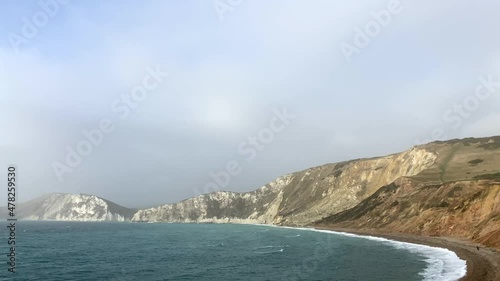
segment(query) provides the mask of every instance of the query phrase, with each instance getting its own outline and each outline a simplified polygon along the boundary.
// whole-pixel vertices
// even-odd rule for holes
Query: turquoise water
[[[384,242],[320,232],[262,226],[241,225],[185,224],[107,223],[75,222],[29,222],[19,221],[17,232],[17,272],[15,276],[7,271],[7,256],[3,256],[0,280],[110,280],[117,281],[140,280],[233,280],[330,280],[357,281],[361,280],[380,281],[402,280],[407,281],[424,280],[424,271],[430,281],[429,256],[414,250]],[[3,239],[2,251],[7,252],[7,241]]]

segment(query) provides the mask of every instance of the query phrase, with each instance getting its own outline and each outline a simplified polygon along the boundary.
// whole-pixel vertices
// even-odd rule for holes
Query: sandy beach
[[[398,233],[387,233],[387,232],[346,229],[339,228],[317,227],[318,229],[333,230],[331,231],[346,232],[361,235],[367,235],[385,238],[400,241],[437,247],[446,248],[456,253],[462,259],[467,261],[467,275],[460,281],[500,281],[500,250],[490,248],[486,248],[479,244],[465,239],[445,237],[435,237],[421,236]],[[479,251],[477,248],[479,245]]]

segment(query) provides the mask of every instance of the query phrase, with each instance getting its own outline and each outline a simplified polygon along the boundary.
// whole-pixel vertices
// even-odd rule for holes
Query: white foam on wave
[[[287,248],[290,246],[288,245],[284,245],[282,246],[264,246],[255,248],[255,250],[263,249],[276,248]]]
[[[413,253],[421,254],[426,257],[425,261],[427,265],[426,269],[419,274],[424,278],[424,281],[456,281],[465,276],[467,271],[466,261],[459,258],[456,253],[445,248],[434,247],[430,246],[392,240],[384,238],[371,236],[360,235],[343,232],[341,232],[308,228],[282,227],[280,228],[285,228],[328,233],[349,237],[361,238],[380,242],[398,249],[409,251]]]
[[[268,254],[283,253],[284,251],[283,247],[282,249],[277,250],[273,251],[259,252],[255,252],[253,253],[260,254]]]

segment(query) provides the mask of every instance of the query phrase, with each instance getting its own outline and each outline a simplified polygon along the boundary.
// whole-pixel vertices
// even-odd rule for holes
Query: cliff
[[[273,223],[277,210],[282,198],[282,191],[285,186],[289,185],[292,175],[285,175],[262,187],[252,192],[245,193],[225,192],[216,192],[202,195],[179,202],[175,204],[169,204],[149,209],[139,210],[133,217],[132,221],[165,222],[184,222],[243,223]]]
[[[170,204],[139,211],[133,216],[133,221],[174,222],[224,222],[247,223],[267,223],[285,225],[306,225],[321,219],[326,216],[340,212],[353,207],[364,199],[370,196],[380,188],[402,177],[415,175],[432,166],[437,158],[436,154],[420,148],[415,148],[405,152],[384,157],[369,159],[364,159],[326,165],[309,169],[281,177],[255,191],[246,193],[238,193],[221,191],[194,197],[175,204]]]
[[[438,156],[436,163],[430,168],[415,176],[400,179],[383,187],[351,209],[327,217],[311,225],[366,230],[377,230],[435,236],[446,236],[470,239],[488,246],[500,248],[500,157],[498,149],[500,144],[500,138],[496,138],[455,140],[456,141],[434,143],[426,146],[429,151],[434,151]]]
[[[132,221],[176,222],[261,223],[294,226],[327,226],[331,227],[378,230],[437,236],[451,236],[471,239],[489,246],[500,247],[500,136],[491,138],[454,140],[417,146],[405,152],[377,158],[355,160],[316,167],[281,177],[267,185],[249,193],[216,192],[195,197],[176,203],[138,211]]]
[[[147,222],[251,223],[296,226],[322,226],[385,231],[437,236],[451,236],[471,239],[489,246],[500,248],[500,136],[491,138],[454,140],[417,146],[407,151],[383,157],[356,160],[320,166],[283,176],[252,192],[241,193],[222,191],[193,197],[174,204],[168,204],[149,209],[135,210],[119,206],[109,201],[90,195],[50,194],[20,205],[18,218],[33,219],[95,221],[109,220]]]
[[[491,180],[469,181],[460,181],[441,184],[430,184],[416,182],[410,179],[402,179],[384,187],[352,209],[330,216],[313,224],[317,226],[325,226],[363,230],[380,230],[384,231],[408,233],[420,235],[458,237],[477,241],[489,246],[500,248],[500,183]]]
[[[16,214],[17,219],[36,220],[50,220],[73,221],[125,221],[131,219],[136,210],[123,207],[111,202],[93,195],[78,194],[80,195],[57,193],[59,194],[50,194],[42,196],[27,202],[18,204]],[[0,215],[6,218],[6,212]],[[6,208],[1,209],[6,211]]]

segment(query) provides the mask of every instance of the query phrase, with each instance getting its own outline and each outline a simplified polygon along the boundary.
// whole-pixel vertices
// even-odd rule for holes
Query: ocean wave
[[[283,253],[284,251],[283,247],[282,249],[274,251],[269,251],[261,252],[263,251],[255,252],[253,253],[260,254],[268,254]]]
[[[459,258],[456,253],[445,248],[434,247],[430,246],[397,241],[378,237],[360,235],[342,232],[309,228],[304,228],[282,227],[285,228],[303,230],[327,233],[349,237],[361,238],[380,242],[398,249],[404,250],[423,255],[427,259],[423,260],[427,263],[426,269],[419,274],[424,278],[424,281],[456,281],[465,276],[467,271],[466,261]]]
[[[270,249],[271,248],[287,248],[290,246],[288,245],[284,245],[282,246],[264,246],[255,248],[254,250]]]

